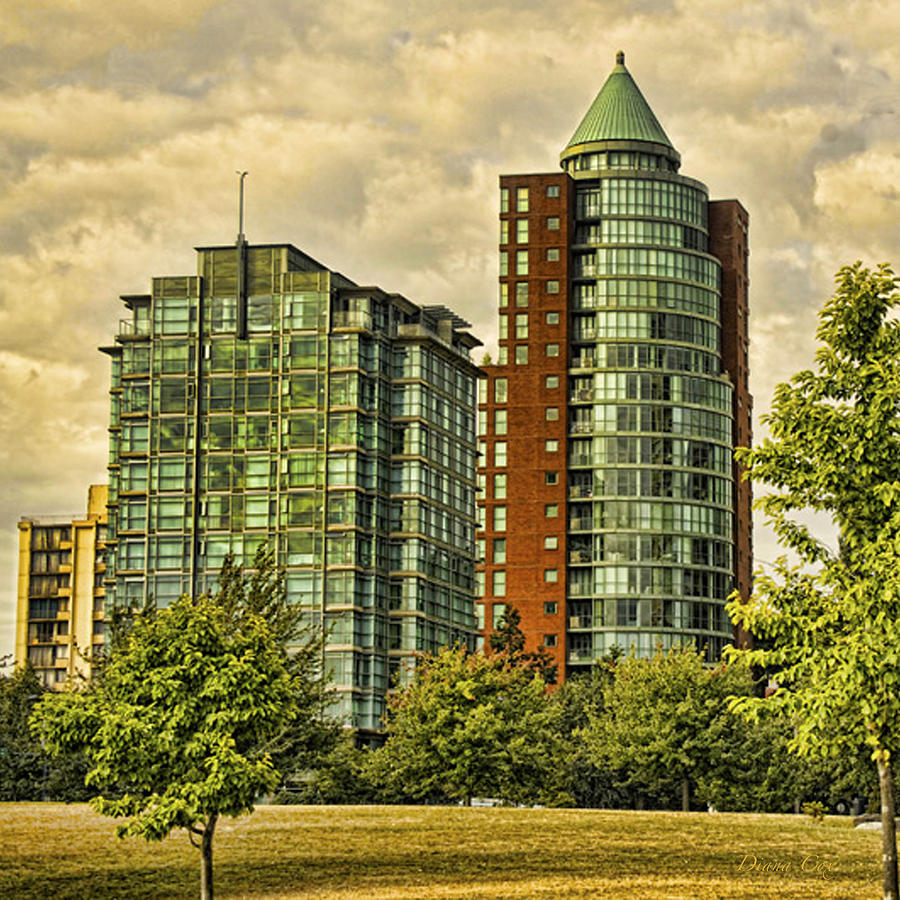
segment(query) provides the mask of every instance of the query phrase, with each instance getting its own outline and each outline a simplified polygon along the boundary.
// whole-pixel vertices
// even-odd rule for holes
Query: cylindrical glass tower
[[[723,607],[733,582],[732,383],[722,374],[720,264],[708,251],[707,190],[703,184],[678,174],[680,158],[630,76],[621,57],[560,159],[576,183],[570,294],[567,625],[568,659],[588,663],[615,645],[645,654],[658,645],[693,643],[714,659],[734,636]]]

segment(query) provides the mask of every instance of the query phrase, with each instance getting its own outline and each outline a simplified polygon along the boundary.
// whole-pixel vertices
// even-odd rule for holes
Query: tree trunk
[[[682,812],[690,812],[690,789],[689,780],[687,777],[683,777],[681,784],[682,802]]]
[[[211,813],[205,825],[201,841],[201,865],[200,896],[201,900],[214,900],[213,883],[212,843],[217,820],[217,813]]]
[[[877,758],[881,804],[883,876],[883,900],[900,900],[898,893],[898,874],[895,813],[892,769],[890,761],[883,756],[883,751],[879,751]]]

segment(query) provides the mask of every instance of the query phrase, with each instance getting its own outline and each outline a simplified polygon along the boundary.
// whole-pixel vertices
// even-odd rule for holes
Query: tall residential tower
[[[480,451],[479,620],[488,634],[508,603],[519,608],[529,647],[546,645],[564,673],[580,670],[615,645],[647,654],[657,645],[692,642],[715,657],[734,635],[723,606],[735,585],[747,595],[751,570],[750,493],[733,463],[733,447],[750,443],[751,402],[747,367],[747,213],[737,200],[709,201],[704,184],[679,174],[680,158],[625,66],[621,52],[615,67],[560,157],[561,173],[501,176],[499,358],[482,381],[479,412]]]
[[[122,297],[129,314],[108,352],[112,359],[108,594],[112,606],[166,605],[180,594],[212,590],[226,553],[248,565],[261,543],[274,548],[285,571],[289,598],[303,607],[308,624],[327,629],[326,667],[331,671],[340,715],[363,733],[379,729],[390,675],[417,651],[432,651],[456,641],[474,643],[475,403],[477,370],[469,353],[479,342],[467,332],[468,325],[443,306],[420,307],[397,294],[355,284],[290,245],[247,245],[241,234],[236,246],[199,248],[197,275],[153,278],[151,294]]]

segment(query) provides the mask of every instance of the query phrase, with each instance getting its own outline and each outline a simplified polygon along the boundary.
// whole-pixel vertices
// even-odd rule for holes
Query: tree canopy
[[[753,481],[775,489],[758,502],[783,545],[795,554],[799,565],[780,559],[772,572],[757,576],[752,596],[744,602],[734,599],[729,607],[733,621],[756,636],[757,648],[743,652],[750,663],[776,673],[778,689],[767,701],[745,697],[734,704],[751,716],[769,712],[786,716],[793,723],[792,748],[802,754],[838,754],[867,741],[878,767],[882,802],[884,878],[885,897],[898,898],[892,760],[900,745],[900,374],[900,323],[893,314],[900,300],[897,278],[886,264],[872,271],[857,263],[839,270],[835,295],[820,312],[815,370],[803,370],[776,388],[772,410],[765,420],[772,435],[754,448],[737,452]],[[796,516],[805,509],[828,514],[839,532],[836,548],[817,538]]]
[[[99,813],[127,820],[116,829],[119,836],[139,835],[149,840],[163,839],[173,828],[185,828],[201,847],[201,897],[212,898],[212,840],[218,818],[250,812],[258,796],[275,791],[281,776],[272,759],[300,724],[321,713],[319,686],[309,684],[308,663],[288,646],[296,636],[271,557],[257,556],[258,571],[248,579],[237,567],[227,569],[219,596],[182,597],[166,609],[141,613],[111,649],[100,677],[85,690],[45,696],[34,712],[33,729],[52,753],[83,751],[91,764],[85,782],[98,793],[90,802]]]
[[[504,655],[511,664],[523,667],[540,675],[547,684],[556,684],[559,669],[545,646],[541,645],[534,651],[525,651],[526,638],[521,629],[521,614],[513,604],[507,604],[503,614],[489,638],[488,642],[491,652]]]
[[[390,697],[386,744],[372,755],[372,777],[382,790],[398,799],[459,800],[469,803],[474,796],[498,798],[507,802],[557,804],[571,802],[563,789],[555,761],[560,750],[560,734],[554,726],[555,708],[549,703],[543,678],[498,655],[469,654],[463,647],[448,648],[419,660],[410,684]]]
[[[707,668],[702,657],[692,646],[656,652],[649,660],[631,654],[615,664],[612,677],[602,683],[603,699],[599,709],[591,712],[584,733],[588,751],[597,764],[612,769],[622,786],[632,789],[639,798],[661,797],[680,791],[682,810],[690,810],[690,798],[700,781],[710,776],[710,730],[716,720],[726,714],[725,698],[736,689],[747,690],[750,682],[742,666]]]

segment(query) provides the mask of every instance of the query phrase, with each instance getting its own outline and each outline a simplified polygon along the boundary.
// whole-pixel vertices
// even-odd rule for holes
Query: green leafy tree
[[[588,673],[571,675],[554,691],[550,698],[558,711],[554,720],[560,736],[561,753],[557,763],[559,771],[565,774],[567,788],[572,795],[576,806],[583,808],[620,808],[628,805],[628,790],[618,784],[613,770],[606,764],[598,761],[590,751],[585,734],[592,718],[596,719],[604,714],[604,696],[614,677],[615,665],[623,651],[615,646],[605,657],[594,665]]]
[[[570,804],[555,762],[558,757],[560,736],[554,722],[555,712],[540,676],[497,655],[470,654],[457,646],[419,660],[410,684],[389,698],[386,744],[371,754],[370,775],[388,798],[432,801],[462,800],[468,803],[473,796],[489,796],[516,803]]]
[[[348,732],[313,767],[295,771],[288,777],[276,798],[277,802],[288,804],[362,804],[378,802],[380,798],[369,777],[368,767],[371,751],[357,746],[355,735]]]
[[[898,881],[892,760],[900,742],[900,436],[900,324],[893,314],[900,298],[897,279],[886,264],[872,272],[857,263],[838,272],[836,293],[820,313],[815,371],[804,370],[776,388],[772,410],[766,419],[772,436],[753,449],[740,449],[738,457],[755,483],[769,485],[775,490],[758,501],[781,541],[801,562],[797,567],[781,559],[772,574],[757,576],[752,597],[745,602],[733,600],[729,608],[733,621],[761,639],[758,647],[743,652],[752,664],[777,671],[778,690],[768,700],[746,697],[735,700],[735,706],[752,716],[768,711],[788,717],[794,724],[790,748],[803,755],[835,755],[855,750],[865,739],[878,769],[882,818],[883,896],[898,900]],[[803,509],[828,514],[839,532],[838,549],[830,549],[795,517]]]
[[[600,712],[589,712],[589,723],[584,732],[588,752],[597,765],[613,769],[620,785],[635,792],[639,800],[647,798],[661,802],[680,793],[682,810],[689,811],[692,790],[706,770],[708,755],[707,733],[713,720],[725,710],[725,699],[731,692],[738,667],[709,669],[696,649],[684,647],[658,652],[647,660],[631,654],[616,664],[613,678],[603,685],[603,703]]]
[[[503,655],[514,665],[523,667],[540,675],[546,684],[555,684],[558,676],[558,668],[547,648],[542,645],[535,651],[525,651],[525,636],[521,629],[521,614],[514,605],[508,604],[495,629],[489,637],[489,645],[491,652]]]
[[[252,576],[243,599],[238,584],[248,584],[239,569],[226,576],[223,597],[181,598],[164,610],[142,613],[111,649],[99,679],[86,690],[45,696],[35,710],[31,727],[52,753],[83,751],[91,762],[86,783],[99,793],[90,803],[100,813],[128,820],[117,828],[118,836],[139,835],[149,840],[160,840],[176,828],[187,828],[191,842],[201,850],[201,898],[213,897],[212,842],[218,818],[250,812],[257,797],[276,790],[281,778],[271,756],[293,741],[292,732],[311,712],[301,705],[320,695],[306,683],[305,662],[298,663],[289,643],[297,636],[293,628],[279,628],[282,593],[271,560],[256,557],[264,572]]]
[[[78,754],[68,754],[59,758],[52,758],[41,745],[40,740],[29,732],[28,722],[34,707],[46,691],[30,665],[26,664],[9,675],[0,676],[0,801],[47,800],[79,801],[89,796],[83,781],[87,770],[86,759]]]

